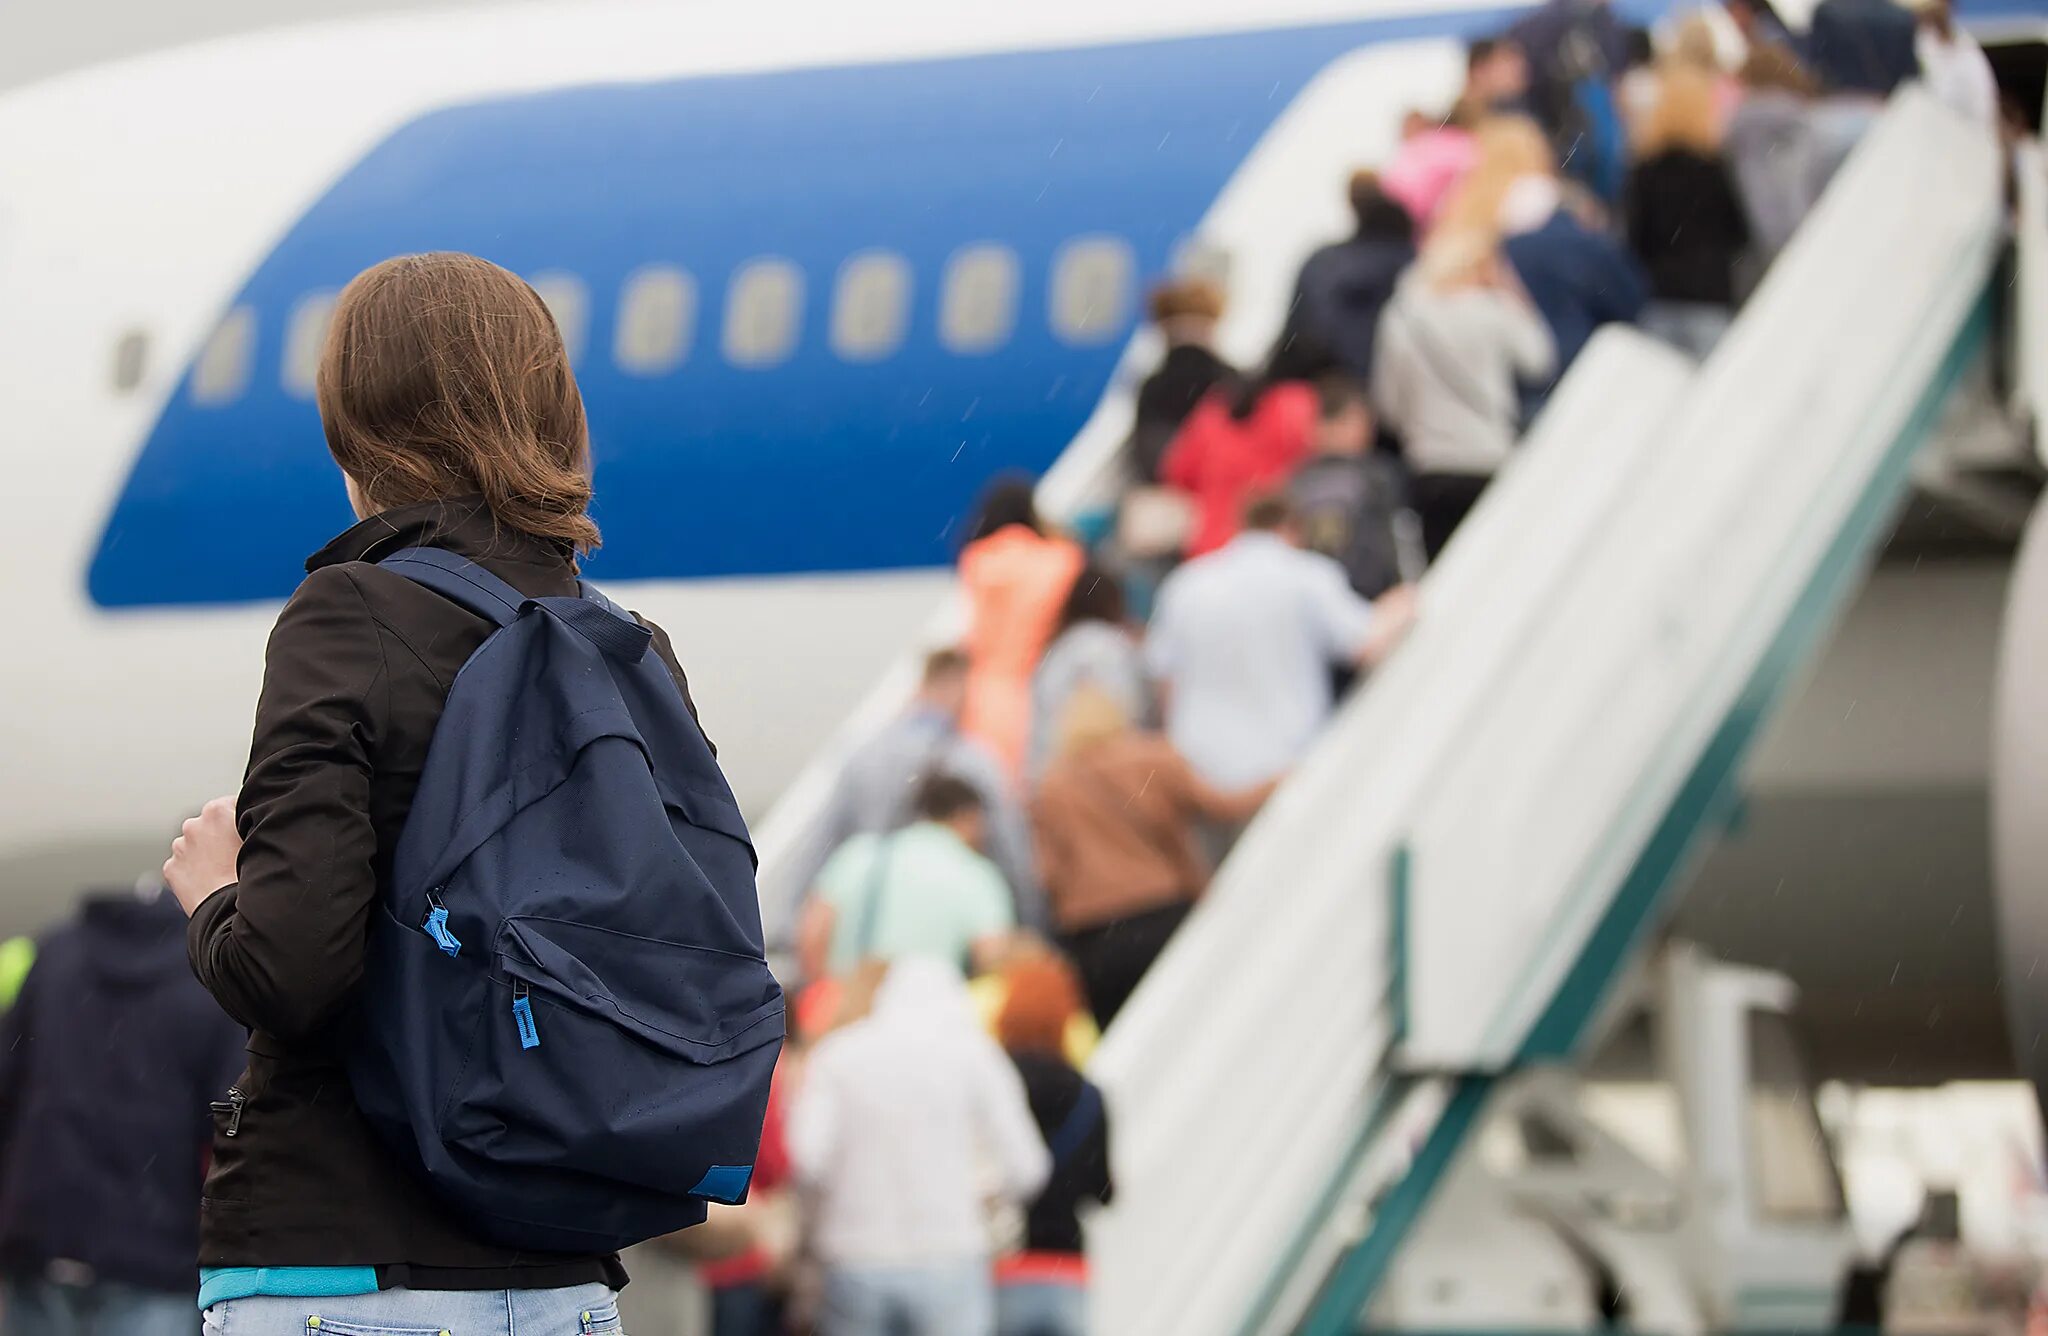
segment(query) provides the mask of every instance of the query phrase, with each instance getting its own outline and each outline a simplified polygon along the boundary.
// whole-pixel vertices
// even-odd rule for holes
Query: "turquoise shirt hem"
[[[374,1266],[342,1267],[202,1268],[197,1306],[202,1311],[217,1303],[257,1296],[303,1297],[356,1295],[375,1292],[380,1288]]]

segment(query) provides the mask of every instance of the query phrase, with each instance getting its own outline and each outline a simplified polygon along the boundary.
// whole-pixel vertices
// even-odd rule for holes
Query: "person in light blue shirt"
[[[1354,593],[1343,569],[1335,560],[1297,547],[1291,509],[1283,494],[1259,496],[1246,509],[1243,531],[1225,547],[1181,566],[1163,585],[1147,640],[1147,664],[1156,680],[1170,740],[1204,780],[1221,789],[1242,790],[1282,775],[1302,758],[1334,709],[1333,667],[1370,667],[1391,651],[1411,620],[1413,600],[1408,586],[1396,586],[1371,603]]]
[[[898,830],[860,834],[845,844],[825,863],[799,929],[798,956],[809,978],[844,975],[865,959],[930,958],[972,973],[990,968],[1003,952],[1016,922],[1009,891],[999,870],[979,850],[987,831],[985,810],[976,788],[958,777],[938,773],[924,781],[917,798],[915,822]]]

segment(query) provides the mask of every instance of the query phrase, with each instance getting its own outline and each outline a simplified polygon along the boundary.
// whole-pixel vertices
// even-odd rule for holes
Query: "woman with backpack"
[[[996,1035],[1021,1077],[1035,1123],[1046,1144],[1051,1168],[1044,1186],[1026,1208],[1020,1248],[995,1262],[997,1336],[1086,1336],[1087,1264],[1079,1215],[1091,1203],[1108,1204],[1112,1197],[1108,1114],[1100,1091],[1078,1071],[1065,1052],[1069,1027],[1082,1005],[1079,985],[1070,966],[1059,955],[1041,949],[1021,956],[1005,970],[1006,994],[996,1020]]]
[[[521,601],[503,620],[579,623],[638,659],[636,682],[652,677],[695,759],[723,787],[693,719],[685,678],[662,631],[579,598],[577,559],[597,546],[584,407],[557,327],[534,290],[511,273],[471,255],[431,254],[393,258],[362,273],[340,294],[319,367],[316,394],[326,437],[360,521],[318,551],[270,636],[248,767],[239,797],[212,801],[175,844],[163,874],[190,917],[187,940],[196,974],[230,1016],[250,1029],[247,1070],[214,1108],[215,1133],[202,1210],[201,1302],[207,1331],[253,1336],[403,1332],[618,1333],[615,1292],[627,1278],[610,1248],[547,1250],[505,1243],[507,1223],[452,1204],[365,1113],[391,1089],[350,1079],[357,1035],[375,1004],[399,991],[392,951],[419,953],[498,999],[474,1018],[426,1013],[401,1019],[425,1036],[456,1029],[477,1054],[526,1055],[530,1083],[587,1048],[597,1022],[572,1013],[538,973],[506,979],[511,939],[544,949],[538,937],[495,937],[476,920],[476,891],[458,866],[417,917],[389,897],[412,852],[400,838],[434,777],[428,754],[458,671],[500,624],[380,560],[413,548]],[[535,1230],[573,1230],[588,1222],[521,1192]],[[495,1166],[524,1152],[505,1124],[483,1134],[481,1160]],[[759,992],[763,1040],[780,1037],[780,993]],[[669,777],[675,757],[650,741],[639,771]],[[731,848],[697,845],[707,859],[741,859],[740,836],[716,835]],[[646,855],[671,834],[665,829],[636,842]],[[448,1097],[450,1120],[478,1102]],[[502,753],[517,739],[484,739]]]

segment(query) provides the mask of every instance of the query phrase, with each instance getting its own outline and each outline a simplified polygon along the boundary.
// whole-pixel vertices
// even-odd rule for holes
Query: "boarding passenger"
[[[1878,103],[1920,70],[1915,48],[1916,24],[1913,15],[1894,0],[1822,0],[1810,17],[1806,53],[1818,77],[1831,94],[1854,95]]]
[[[1402,581],[1401,557],[1396,530],[1397,514],[1407,506],[1403,470],[1391,459],[1373,449],[1377,426],[1373,408],[1361,386],[1347,377],[1330,376],[1319,382],[1315,453],[1288,483],[1287,492],[1306,549],[1335,559],[1344,569],[1354,591],[1372,599]]]
[[[360,274],[340,294],[317,374],[317,406],[359,522],[318,551],[271,633],[249,764],[239,799],[212,802],[175,845],[164,875],[190,917],[190,958],[200,980],[231,1016],[251,1029],[247,1071],[218,1104],[198,1252],[209,1330],[241,1336],[300,1336],[317,1327],[494,1333],[615,1330],[615,1291],[626,1279],[616,1255],[537,1255],[492,1242],[444,1204],[374,1136],[352,1093],[340,1039],[363,978],[368,937],[452,679],[495,627],[483,617],[374,562],[403,548],[427,545],[465,556],[528,597],[577,596],[577,557],[597,546],[584,409],[559,332],[541,299],[515,275],[473,256],[440,253],[391,259]],[[687,703],[687,684],[664,634],[652,626],[652,647]]]
[[[1753,46],[1740,73],[1744,94],[1729,121],[1724,150],[1743,204],[1751,241],[1750,262],[1758,274],[1769,267],[1816,201],[1817,148],[1811,114],[1815,84],[1786,45],[1767,42]]]
[[[1644,116],[1655,101],[1657,81],[1657,54],[1653,35],[1647,28],[1632,27],[1627,30],[1628,48],[1627,66],[1616,81],[1615,96],[1625,124],[1631,131],[1642,122]]]
[[[1506,114],[1528,114],[1531,85],[1531,70],[1527,53],[1519,42],[1504,35],[1477,39],[1468,44],[1466,80],[1457,103],[1457,119],[1470,126],[1490,116]]]
[[[1600,324],[1636,320],[1648,297],[1647,281],[1637,261],[1612,236],[1589,226],[1568,209],[1550,148],[1533,121],[1503,116],[1480,127],[1481,161],[1447,206],[1438,230],[1499,237],[1507,261],[1549,326],[1555,343],[1557,373],[1562,374]]]
[[[1166,449],[1193,408],[1213,389],[1235,377],[1232,368],[1213,350],[1215,331],[1224,309],[1224,296],[1220,286],[1206,279],[1188,278],[1164,282],[1153,289],[1148,302],[1151,318],[1166,346],[1159,364],[1141,384],[1136,398],[1135,419],[1127,449],[1132,475],[1141,482],[1156,482]]]
[[[912,820],[920,786],[933,774],[944,774],[967,783],[978,795],[987,824],[987,855],[999,868],[1009,888],[1018,922],[1043,927],[1043,900],[1033,862],[1028,818],[1000,761],[983,745],[962,730],[970,667],[964,652],[942,648],[926,657],[916,692],[906,711],[861,745],[843,767],[820,825],[820,840],[807,865],[799,869],[798,884],[809,886],[827,857],[855,835],[892,831]]]
[[[991,1336],[995,1327],[989,1232],[983,1209],[988,1187],[998,1199],[1021,1204],[1043,1187],[1051,1164],[1017,1072],[978,1021],[958,973],[940,961],[911,956],[891,964],[869,960],[853,977],[842,1013],[848,1021],[819,1041],[792,1096],[786,1135],[792,1166],[814,1205],[810,1235],[825,1272],[821,1336]]]
[[[2000,93],[1992,66],[1981,45],[1955,22],[1952,0],[1917,0],[1912,6],[1917,16],[1915,47],[1922,81],[1930,93],[1966,119],[1990,133],[1997,133],[2001,119]]]
[[[826,862],[798,928],[799,960],[807,977],[844,976],[864,959],[936,958],[966,973],[979,973],[1000,963],[1016,924],[1007,887],[995,866],[979,850],[986,840],[986,816],[978,790],[963,780],[941,773],[926,778],[916,800],[916,821],[900,829],[855,836]]]
[[[1701,360],[1713,350],[1733,318],[1737,265],[1750,244],[1749,221],[1722,153],[1720,123],[1711,75],[1686,64],[1673,62],[1660,72],[1656,100],[1638,131],[1626,208],[1626,231],[1631,246],[1648,270],[1652,298],[1640,317],[1645,331]]]
[[[1089,1006],[1099,1026],[1107,1027],[1205,889],[1211,872],[1195,828],[1203,819],[1233,827],[1248,821],[1272,790],[1270,778],[1237,790],[1222,790],[1202,779],[1164,736],[1142,728],[1106,693],[1087,687],[1075,693],[1061,717],[1057,755],[1034,800],[1033,817],[1060,939],[1080,970]]]
[[[1275,778],[1297,763],[1327,722],[1334,704],[1332,669],[1344,665],[1371,667],[1392,651],[1412,619],[1413,597],[1404,585],[1370,602],[1353,593],[1342,568],[1329,558],[1299,549],[1291,511],[1283,495],[1267,492],[1247,506],[1243,532],[1220,550],[1179,567],[1163,586],[1147,638],[1147,662],[1158,687],[1168,737],[1201,777],[1214,788],[1238,792]]]
[[[1085,557],[1078,545],[1048,528],[1037,513],[1031,480],[1019,474],[996,479],[985,492],[959,559],[959,576],[969,609],[965,644],[970,664],[962,728],[995,754],[1012,780],[1021,780],[1028,741],[1032,675],[1055,630],[1058,614]]]
[[[1066,704],[1076,690],[1088,685],[1105,692],[1133,719],[1142,720],[1150,717],[1149,694],[1140,646],[1129,618],[1122,586],[1114,574],[1092,562],[1077,577],[1061,615],[1059,632],[1047,651],[1034,678],[1030,776],[1034,783],[1041,778],[1052,754],[1056,728]]]
[[[1810,114],[1816,145],[1815,177],[1810,192],[1817,198],[1879,116],[1894,88],[1918,74],[1917,25],[1913,15],[1893,0],[1823,0],[1810,17],[1806,47],[1807,65],[1823,89]]]
[[[1362,170],[1352,174],[1347,194],[1356,229],[1351,237],[1313,252],[1300,270],[1289,318],[1268,373],[1274,379],[1309,380],[1333,368],[1361,379],[1369,375],[1378,316],[1400,273],[1414,259],[1414,222],[1408,209],[1383,189],[1377,173]]]
[[[1607,0],[1548,0],[1512,25],[1508,34],[1526,54],[1531,72],[1527,110],[1548,137],[1554,159],[1563,160],[1570,178],[1609,203],[1618,196],[1627,153],[1615,88],[1629,62],[1629,33]]]
[[[1311,385],[1290,381],[1276,382],[1267,374],[1215,392],[1196,408],[1168,451],[1162,470],[1163,480],[1191,497],[1196,512],[1185,555],[1193,558],[1218,550],[1237,533],[1244,504],[1252,495],[1283,482],[1309,454],[1317,402]]]
[[[154,878],[138,894],[123,890],[88,896],[77,916],[46,935],[14,1007],[0,1023],[0,1271],[6,1290],[0,1328],[11,1336],[193,1336],[201,1325],[195,1302],[201,1180],[211,1128],[207,1110],[240,1071],[245,1036],[192,977],[186,957],[184,914]]]
[[[1555,350],[1549,330],[1509,266],[1473,233],[1442,230],[1434,236],[1386,312],[1373,391],[1375,402],[1405,439],[1411,472],[1410,497],[1420,519],[1425,550],[1433,561],[1511,452],[1519,434],[1519,385],[1544,381],[1554,366]]]
[[[1093,1204],[1107,1204],[1112,1198],[1109,1116],[1101,1092],[1078,1071],[1065,1055],[1065,1037],[1080,1006],[1080,991],[1071,969],[1056,955],[1044,951],[1020,958],[1005,971],[1006,997],[996,1023],[997,1036],[1021,1077],[1034,1119],[1048,1149],[1052,1169],[1046,1183],[1027,1209],[1021,1250],[997,1260],[997,1336],[1087,1336],[1086,1309],[1087,1265],[1079,1213]]]

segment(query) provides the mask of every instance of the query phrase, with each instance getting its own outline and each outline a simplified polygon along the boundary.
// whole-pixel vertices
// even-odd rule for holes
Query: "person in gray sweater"
[[[1744,287],[1753,287],[1813,206],[1824,181],[1812,113],[1813,81],[1794,56],[1782,46],[1766,44],[1753,49],[1741,73],[1745,93],[1726,126],[1724,153],[1749,220],[1752,271]]]
[[[1375,356],[1373,399],[1383,417],[1402,436],[1413,477],[1410,496],[1422,523],[1425,549],[1433,560],[1513,448],[1519,432],[1519,384],[1544,382],[1555,368],[1556,348],[1548,327],[1509,266],[1486,239],[1467,233],[1438,233],[1400,283],[1382,318]]]

